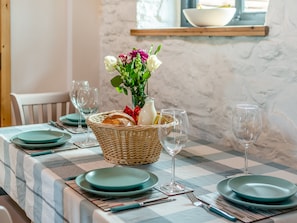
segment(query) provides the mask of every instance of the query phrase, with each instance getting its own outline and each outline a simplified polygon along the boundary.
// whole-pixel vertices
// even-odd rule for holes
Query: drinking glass
[[[77,99],[78,91],[80,88],[84,88],[89,87],[89,82],[85,80],[79,81],[73,80],[72,82],[71,89],[69,93],[71,101],[74,106],[78,112],[79,113],[79,117],[78,126],[76,130],[76,132],[82,132],[86,131],[82,128],[82,115],[79,110],[77,103]]]
[[[78,91],[77,100],[77,104],[80,112],[84,117],[87,120],[88,117],[93,114],[97,112],[99,108],[99,95],[98,88],[89,87],[87,88],[80,88]],[[94,145],[95,140],[91,140],[90,135],[90,128],[87,124],[87,135],[86,140],[82,144],[83,147],[88,147]]]
[[[185,110],[179,109],[162,109],[160,113],[159,121],[158,134],[160,142],[163,147],[172,158],[172,162],[171,171],[172,174],[170,182],[164,185],[161,185],[160,189],[167,194],[172,195],[184,191],[185,187],[175,181],[175,157],[181,150],[185,145],[188,139],[188,134],[189,124],[187,114]]]
[[[262,118],[260,110],[258,106],[257,105],[249,104],[237,104],[234,109],[233,111],[232,124],[232,128],[233,132],[239,143],[243,146],[245,151],[244,162],[244,170],[243,174],[249,174],[248,169],[248,160],[247,156],[248,148],[254,143],[255,143],[261,132],[262,128]]]

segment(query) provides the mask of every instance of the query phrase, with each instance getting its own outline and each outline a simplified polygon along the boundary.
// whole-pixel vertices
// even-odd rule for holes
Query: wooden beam
[[[1,66],[0,87],[0,92],[1,97],[0,102],[0,122],[1,126],[7,126],[11,125],[11,106],[10,102],[11,82],[11,62],[10,39],[10,0],[1,0]]]
[[[135,36],[220,36],[224,37],[229,36],[267,36],[269,31],[269,26],[225,26],[223,27],[185,27],[171,28],[149,29],[130,29],[130,35]]]

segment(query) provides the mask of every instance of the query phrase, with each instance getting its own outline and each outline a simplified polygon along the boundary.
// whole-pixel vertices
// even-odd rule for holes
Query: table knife
[[[234,216],[222,210],[211,205],[209,205],[203,204],[205,205],[204,208],[223,217],[229,220],[235,222],[233,221],[237,221],[237,218]]]
[[[113,212],[117,212],[126,210],[131,209],[143,207],[151,205],[159,204],[169,202],[177,200],[175,199],[163,199],[157,198],[157,199],[145,201],[143,202],[136,203],[120,206],[118,206],[110,208],[110,211]]]
[[[65,148],[55,149],[40,151],[42,152],[36,152],[29,154],[33,157],[35,156],[48,155],[46,154],[51,154],[64,151],[78,149],[78,147],[69,147]]]

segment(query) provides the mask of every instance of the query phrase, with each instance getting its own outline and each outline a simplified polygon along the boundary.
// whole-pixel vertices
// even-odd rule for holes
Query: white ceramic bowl
[[[191,8],[187,9],[183,9],[183,12],[186,18],[191,25],[195,27],[204,26],[223,26],[229,23],[234,16],[236,9],[234,8],[214,8],[204,9]]]

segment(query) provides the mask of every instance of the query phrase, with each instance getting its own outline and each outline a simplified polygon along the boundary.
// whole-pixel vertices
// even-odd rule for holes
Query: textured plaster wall
[[[157,109],[174,106],[185,108],[188,112],[191,124],[191,134],[199,138],[240,149],[234,139],[231,129],[232,106],[239,102],[250,102],[258,104],[262,109],[264,122],[263,131],[257,143],[258,148],[254,148],[249,152],[260,155],[265,154],[270,158],[280,160],[287,163],[290,158],[294,164],[297,158],[297,95],[297,0],[271,0],[267,16],[266,23],[270,28],[269,36],[265,37],[134,37],[129,35],[130,29],[137,27],[136,15],[137,1],[133,0],[122,1],[118,0],[102,0],[102,23],[100,29],[100,70],[99,74],[102,103],[101,110],[122,109],[126,104],[131,105],[130,97],[117,93],[111,86],[109,82],[112,76],[104,70],[103,59],[105,55],[117,55],[123,52],[127,52],[134,47],[147,48],[152,44],[162,44],[163,48],[159,56],[163,63],[159,70],[150,78],[149,87],[150,95],[155,98]],[[151,11],[157,6],[152,6],[150,1],[141,0],[142,16],[146,14],[151,17],[151,21],[160,20],[161,16],[155,11]],[[161,1],[154,1],[156,5]],[[150,18],[144,18],[146,22]]]

